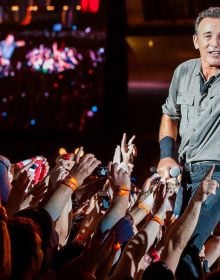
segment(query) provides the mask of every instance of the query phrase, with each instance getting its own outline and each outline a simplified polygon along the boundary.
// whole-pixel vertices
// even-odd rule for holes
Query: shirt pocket
[[[209,100],[210,112],[211,117],[216,117],[220,116],[220,92],[212,92],[214,93],[210,94]]]
[[[177,104],[180,105],[181,113],[181,125],[184,127],[188,127],[189,122],[190,118],[192,118],[194,114],[194,102],[195,96],[193,95],[185,94],[181,94],[177,96]]]

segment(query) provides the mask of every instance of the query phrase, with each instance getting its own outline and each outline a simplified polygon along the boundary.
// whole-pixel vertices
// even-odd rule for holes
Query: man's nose
[[[212,36],[211,40],[210,41],[210,45],[214,47],[220,47],[220,37],[218,36]]]

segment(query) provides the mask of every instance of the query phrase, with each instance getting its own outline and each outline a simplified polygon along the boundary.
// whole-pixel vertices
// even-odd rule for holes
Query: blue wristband
[[[159,143],[160,145],[160,159],[167,158],[165,157],[169,157],[173,158],[174,156],[174,152],[175,140],[171,137],[169,136],[165,136],[167,137],[162,138]]]

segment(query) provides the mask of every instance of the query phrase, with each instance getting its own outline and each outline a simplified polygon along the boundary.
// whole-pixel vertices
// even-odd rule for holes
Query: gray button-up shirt
[[[187,162],[214,160],[212,161],[220,161],[220,76],[218,75],[214,82],[209,86],[208,93],[202,94],[200,92],[200,77],[201,63],[200,59],[192,59],[180,64],[175,71],[170,85],[169,94],[164,105],[161,107],[164,114],[169,115],[172,119],[180,121],[179,133],[181,137],[181,141],[179,149],[179,157]]]

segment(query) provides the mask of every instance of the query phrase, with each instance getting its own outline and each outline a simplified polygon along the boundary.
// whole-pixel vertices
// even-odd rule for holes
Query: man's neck
[[[216,67],[202,67],[202,71],[204,78],[208,81],[210,77],[215,76],[219,74],[220,74],[220,68]]]

